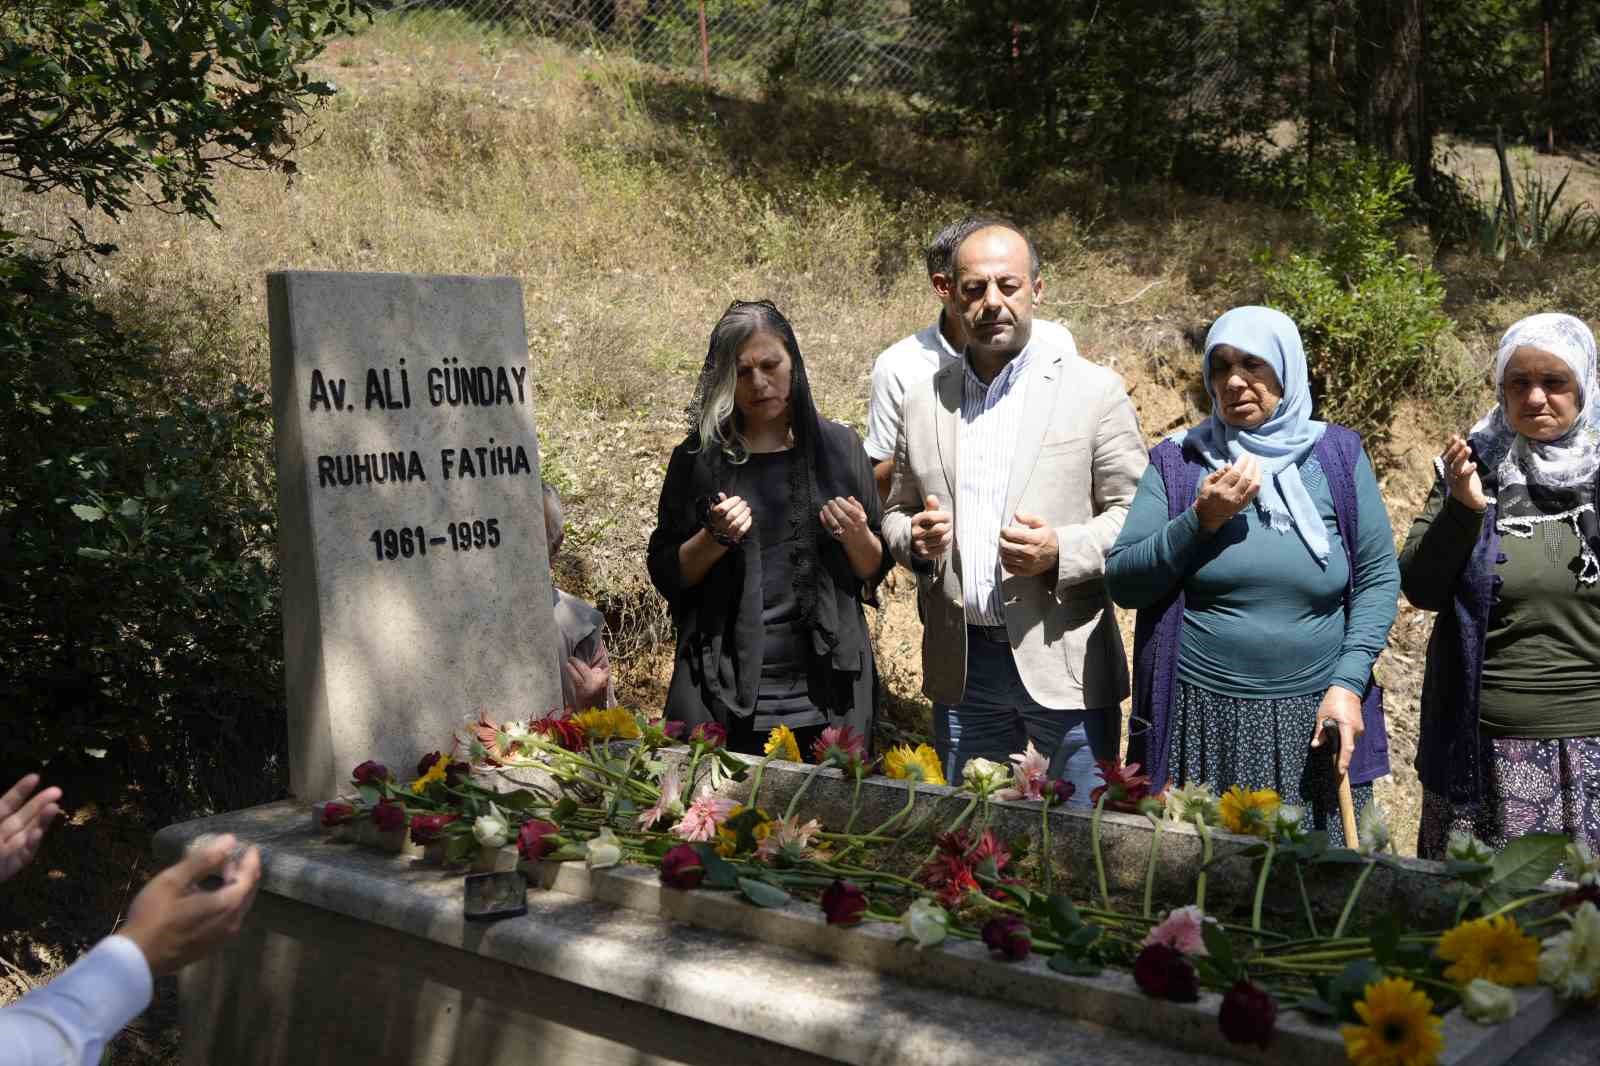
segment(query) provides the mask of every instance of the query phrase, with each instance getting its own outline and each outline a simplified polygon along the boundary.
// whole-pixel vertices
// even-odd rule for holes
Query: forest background
[[[278,268],[505,274],[523,282],[544,471],[565,496],[569,530],[557,580],[604,610],[622,700],[659,706],[670,665],[670,626],[641,566],[661,478],[714,320],[731,298],[772,297],[795,323],[823,412],[862,429],[875,353],[935,317],[919,252],[942,223],[980,207],[1013,215],[1037,238],[1045,258],[1045,314],[1070,326],[1084,355],[1122,373],[1150,439],[1204,416],[1196,346],[1219,311],[1266,300],[1292,313],[1307,336],[1320,415],[1359,428],[1375,458],[1398,541],[1425,497],[1438,444],[1488,406],[1483,365],[1503,327],[1536,309],[1600,318],[1600,6],[1575,0],[965,0],[910,0],[889,7],[941,30],[907,76],[822,83],[804,60],[848,4],[707,0],[710,25],[759,25],[777,46],[706,76],[615,32],[630,19],[692,28],[697,6],[653,0],[574,9],[526,3],[462,9],[435,2],[392,13],[369,0],[19,0],[0,15],[0,675],[0,779],[43,767],[69,806],[30,873],[0,891],[0,1002],[46,979],[112,928],[150,869],[149,834],[168,822],[282,797],[287,778],[264,274]],[[1414,838],[1417,786],[1409,768],[1429,617],[1404,606],[1377,673],[1388,688],[1396,775],[1382,790],[1402,843]],[[885,688],[880,744],[926,734],[914,603],[903,581],[872,616]],[[119,1062],[171,1061],[177,1037],[169,983],[113,1051]]]

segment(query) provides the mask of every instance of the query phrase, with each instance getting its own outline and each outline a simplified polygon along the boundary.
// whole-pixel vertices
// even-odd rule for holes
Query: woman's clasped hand
[[[1215,532],[1257,497],[1261,486],[1261,469],[1259,461],[1252,455],[1245,455],[1242,459],[1210,473],[1201,483],[1194,507],[1201,526],[1209,532]]]

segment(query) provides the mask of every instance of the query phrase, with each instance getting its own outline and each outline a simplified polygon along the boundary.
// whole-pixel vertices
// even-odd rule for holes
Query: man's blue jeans
[[[966,685],[962,702],[954,707],[935,704],[933,718],[935,740],[950,784],[959,784],[961,772],[969,758],[982,757],[1010,767],[1009,755],[1024,750],[1028,740],[1050,759],[1049,777],[1063,777],[1076,787],[1071,804],[1087,807],[1089,792],[1101,783],[1094,766],[1095,759],[1116,759],[1122,718],[1118,707],[1067,711],[1047,708],[1032,699],[1019,676],[1009,644],[997,641],[980,627],[969,627]]]

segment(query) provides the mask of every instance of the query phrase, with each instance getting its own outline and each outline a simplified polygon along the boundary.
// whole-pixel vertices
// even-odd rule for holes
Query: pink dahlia
[[[1209,955],[1204,943],[1203,931],[1206,918],[1199,906],[1189,905],[1172,910],[1166,919],[1148,933],[1141,946],[1160,944],[1170,947],[1186,956],[1194,957]]]

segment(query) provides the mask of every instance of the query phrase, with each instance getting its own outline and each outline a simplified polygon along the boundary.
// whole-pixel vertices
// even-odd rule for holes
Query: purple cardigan
[[[1156,788],[1165,785],[1169,778],[1168,760],[1172,733],[1171,708],[1175,694],[1185,598],[1181,582],[1166,599],[1137,612],[1135,629],[1133,719],[1150,723],[1147,729],[1130,737],[1128,760],[1142,764]],[[1363,448],[1358,433],[1331,423],[1313,450],[1329,481],[1338,529],[1348,557],[1352,585],[1356,571],[1355,548],[1358,516],[1354,474]],[[1389,773],[1388,744],[1380,685],[1370,678],[1361,702],[1365,731],[1357,742],[1348,773],[1352,784],[1363,784]],[[1170,519],[1180,516],[1193,501],[1199,482],[1210,470],[1196,451],[1166,440],[1151,450],[1150,461],[1159,471],[1165,484]],[[1349,611],[1349,585],[1345,605]]]

